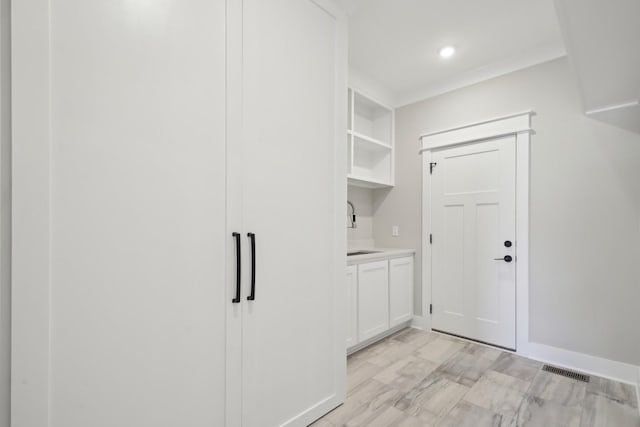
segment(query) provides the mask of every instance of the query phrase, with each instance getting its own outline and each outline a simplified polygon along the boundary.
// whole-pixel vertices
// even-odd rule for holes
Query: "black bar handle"
[[[240,233],[234,232],[232,234],[236,241],[236,254],[237,272],[236,291],[236,295],[232,302],[233,303],[240,303],[241,299],[240,297],[241,291],[241,250]]]
[[[256,263],[255,240],[255,233],[247,233],[248,236],[251,242],[251,260],[252,264],[251,283],[251,293],[246,299],[250,301],[255,301],[255,295],[256,273]]]

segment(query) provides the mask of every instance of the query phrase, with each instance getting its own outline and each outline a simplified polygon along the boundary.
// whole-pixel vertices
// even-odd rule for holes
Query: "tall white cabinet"
[[[12,426],[86,427],[239,426],[304,426],[339,404],[345,395],[344,325],[344,231],[342,202],[346,197],[344,150],[346,73],[344,17],[322,0],[227,0],[166,2],[74,0],[24,0],[13,4],[13,305]]]

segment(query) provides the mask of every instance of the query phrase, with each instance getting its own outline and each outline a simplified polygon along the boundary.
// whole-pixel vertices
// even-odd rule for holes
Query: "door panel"
[[[109,2],[93,0],[57,0],[49,2],[51,27],[49,48],[50,70],[50,222],[51,238],[49,343],[49,425],[70,427],[101,426],[208,426],[224,424],[225,380],[225,261],[225,1],[138,2]],[[22,15],[16,25],[29,25],[27,15]],[[16,340],[28,339],[18,331]],[[17,402],[14,408],[24,408],[24,402]],[[26,419],[16,412],[15,420]],[[18,167],[28,165],[23,158]]]
[[[414,279],[414,269],[413,256],[409,257],[392,259],[389,262],[389,300],[390,326],[391,328],[412,319],[413,315]]]
[[[444,193],[449,196],[459,194],[469,194],[496,191],[499,187],[498,177],[499,171],[498,165],[500,156],[497,151],[490,150],[454,155],[446,157],[446,167],[441,169],[444,176]],[[473,176],[473,180],[468,178]],[[486,147],[481,150],[487,150]]]
[[[346,272],[347,280],[346,284],[347,298],[347,332],[346,347],[348,348],[353,346],[358,343],[357,316],[358,312],[357,289],[358,282],[357,281],[357,265],[352,265],[347,267]]]
[[[389,329],[389,283],[388,260],[380,261],[362,264],[358,265],[358,337],[360,343]]]
[[[336,341],[338,334],[344,337],[343,315],[336,316],[336,273],[344,279],[343,271],[335,272],[335,181],[334,165],[335,131],[335,90],[336,20],[315,3],[307,0],[244,0],[244,94],[243,98],[244,220],[246,231],[256,233],[256,301],[246,301],[247,287],[243,296],[243,426],[299,425],[312,414],[319,416],[331,409],[331,400],[337,393],[339,374],[335,356],[339,350],[344,354],[344,340]]]
[[[515,245],[507,249],[503,243],[507,240],[515,241],[515,137],[511,136],[490,141],[434,151],[432,156],[437,165],[431,179],[433,240],[432,253],[432,278],[433,328],[508,348],[515,348]],[[512,263],[496,259],[506,255],[513,257]]]
[[[487,322],[498,323],[500,311],[499,300],[493,297],[499,292],[500,280],[500,272],[497,276],[495,271],[496,263],[492,261],[492,257],[499,246],[500,226],[499,228],[500,216],[500,208],[498,203],[476,205],[476,248],[475,253],[486,258],[486,262],[477,262],[476,267],[477,304],[476,305],[477,310],[476,314],[478,319]]]
[[[465,218],[463,205],[450,205],[444,207],[444,227],[446,239],[442,241],[444,255],[441,266],[446,273],[445,275],[447,292],[442,295],[446,302],[447,310],[452,314],[460,315],[464,311],[463,300],[465,279],[464,270],[460,268],[460,260],[465,259],[465,251],[464,220]]]

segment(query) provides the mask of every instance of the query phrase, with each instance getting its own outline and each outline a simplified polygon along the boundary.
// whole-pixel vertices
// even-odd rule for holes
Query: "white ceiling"
[[[583,103],[588,116],[599,119],[640,134],[640,50],[637,45],[640,38],[640,26],[637,21],[640,16],[640,0],[555,0],[568,51],[576,71],[581,90]]]
[[[354,74],[376,84],[392,98],[391,102],[396,106],[402,105],[565,55],[565,50],[552,0],[337,0],[349,13],[349,62]],[[444,45],[454,45],[458,51],[455,56],[447,60],[439,58],[438,51]]]

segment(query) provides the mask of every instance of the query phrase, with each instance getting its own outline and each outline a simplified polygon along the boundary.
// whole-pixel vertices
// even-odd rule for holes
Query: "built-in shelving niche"
[[[394,186],[394,110],[350,88],[349,93],[349,113],[347,141],[348,163],[349,167],[348,180],[350,184],[370,188],[381,188]]]

